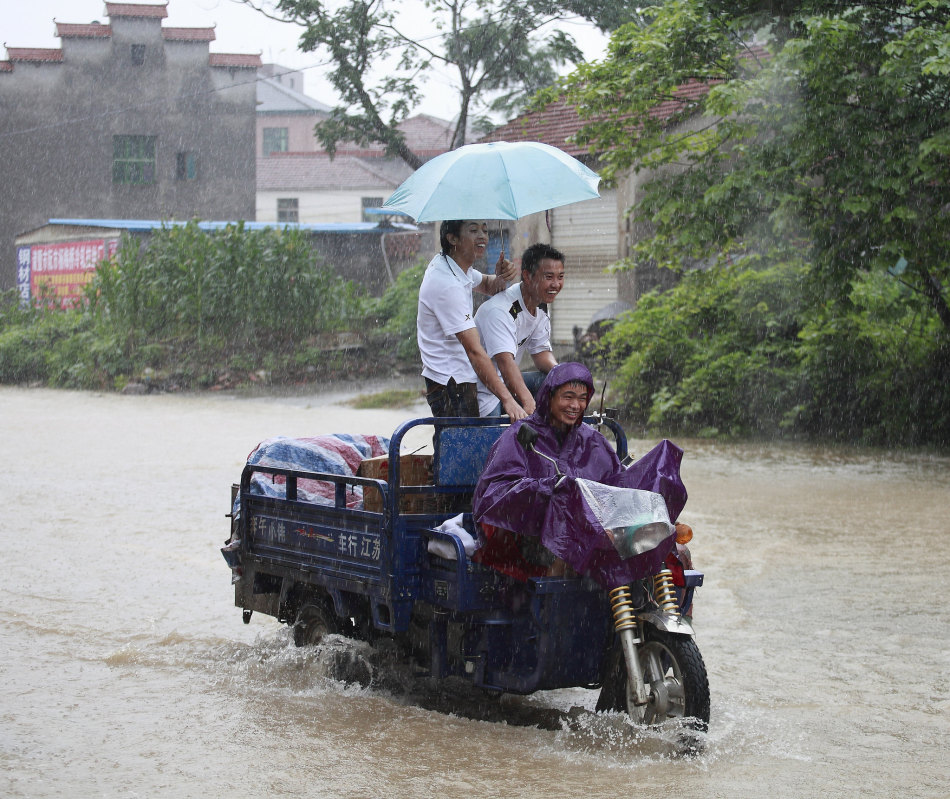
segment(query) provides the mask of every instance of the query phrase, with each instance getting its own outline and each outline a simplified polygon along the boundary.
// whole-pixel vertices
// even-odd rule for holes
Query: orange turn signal
[[[693,534],[692,528],[688,525],[679,522],[675,524],[676,542],[682,545],[689,543],[692,540]]]

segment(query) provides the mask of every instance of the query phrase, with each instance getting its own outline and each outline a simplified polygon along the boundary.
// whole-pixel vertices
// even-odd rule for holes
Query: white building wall
[[[601,197],[553,209],[551,213],[551,244],[563,252],[565,259],[565,284],[558,297],[549,309],[552,322],[552,338],[554,344],[570,344],[574,342],[573,331],[575,325],[586,331],[595,312],[618,298],[618,280],[616,274],[606,271],[606,267],[618,260],[620,242],[616,191],[612,189],[601,189]]]
[[[293,190],[258,191],[256,202],[256,220],[263,222],[277,222],[277,199],[297,198],[298,202],[299,222],[306,223],[362,222],[362,197],[386,197],[392,191],[368,188],[353,190],[297,191]]]

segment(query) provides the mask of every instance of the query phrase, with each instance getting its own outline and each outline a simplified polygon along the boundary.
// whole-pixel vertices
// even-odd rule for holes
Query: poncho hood
[[[588,368],[582,364],[574,362],[557,364],[547,375],[538,392],[535,411],[529,417],[528,423],[533,426],[538,423],[550,424],[549,416],[552,396],[556,390],[567,383],[576,382],[584,383],[588,391],[587,404],[589,404],[594,393],[594,389],[592,376]],[[583,420],[578,420],[577,425],[581,424]]]

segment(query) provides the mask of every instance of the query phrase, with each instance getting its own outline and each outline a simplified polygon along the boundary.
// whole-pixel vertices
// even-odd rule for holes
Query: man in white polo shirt
[[[521,266],[522,282],[512,286],[483,303],[475,315],[475,321],[485,350],[496,366],[496,371],[516,400],[529,415],[535,408],[534,396],[545,376],[557,363],[550,344],[551,326],[546,309],[564,286],[564,255],[548,244],[537,243],[523,252]],[[494,392],[480,381],[476,384],[480,416],[499,415],[501,408]],[[522,374],[520,364],[524,353],[529,353],[538,371]]]
[[[516,401],[495,370],[491,360],[484,350],[474,320],[472,290],[492,295],[505,290],[506,281],[517,277],[517,268],[501,252],[493,275],[485,275],[473,268],[474,262],[484,255],[488,242],[488,225],[482,220],[453,220],[442,222],[440,228],[441,251],[428,265],[420,287],[417,312],[417,339],[423,366],[422,374],[426,387],[426,398],[434,417],[479,416],[476,381],[480,379],[513,420],[525,418],[528,414]]]

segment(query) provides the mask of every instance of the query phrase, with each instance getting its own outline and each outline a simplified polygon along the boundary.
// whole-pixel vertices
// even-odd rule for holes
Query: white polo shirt
[[[475,327],[472,292],[473,288],[482,282],[483,274],[471,267],[467,273],[450,257],[438,253],[429,263],[420,286],[417,315],[417,340],[423,365],[422,375],[445,386],[452,377],[459,383],[476,383],[477,377],[465,351],[456,334]]]
[[[533,315],[526,310],[520,282],[495,295],[482,304],[475,315],[475,321],[484,347],[488,355],[493,358],[502,351],[513,354],[516,365],[520,363],[525,352],[532,354],[553,350],[550,342],[551,332],[550,318],[543,308],[538,307]],[[499,400],[481,381],[477,381],[478,398],[480,415],[484,416],[491,412]],[[501,374],[496,365],[496,371]]]

